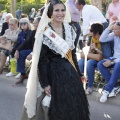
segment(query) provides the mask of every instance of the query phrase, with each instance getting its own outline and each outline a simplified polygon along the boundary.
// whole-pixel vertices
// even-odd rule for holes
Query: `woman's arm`
[[[17,41],[18,35],[20,31],[18,30],[16,30],[13,35],[10,36],[9,34],[6,38],[7,38],[7,39],[12,41],[15,42]],[[10,31],[9,30],[9,32],[10,32]]]
[[[37,32],[33,31],[31,32],[33,33],[31,33],[29,38],[24,41],[17,49],[19,51],[23,50],[24,49],[33,49],[33,44],[35,40],[35,33]]]
[[[48,47],[47,46],[43,44],[42,47],[40,56],[38,66],[39,73],[40,75],[40,79],[39,80],[42,87],[44,88],[50,85],[49,83],[48,74],[48,59],[47,55]],[[34,52],[33,53],[34,55]]]

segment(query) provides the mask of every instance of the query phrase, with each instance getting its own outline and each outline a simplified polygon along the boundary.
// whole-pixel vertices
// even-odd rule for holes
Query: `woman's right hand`
[[[109,30],[113,30],[114,28],[114,24],[117,22],[112,22],[114,23],[111,23],[108,27]]]
[[[15,59],[17,60],[19,57],[19,51],[17,49],[14,55]]]
[[[51,88],[49,84],[48,86],[44,88],[44,90],[46,94],[46,95],[50,96],[51,94]]]

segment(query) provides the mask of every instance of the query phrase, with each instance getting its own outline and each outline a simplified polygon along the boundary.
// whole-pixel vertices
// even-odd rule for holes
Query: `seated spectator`
[[[24,13],[23,12],[20,16],[20,18],[28,18],[28,15]]]
[[[5,30],[9,28],[9,19],[14,17],[13,16],[11,13],[8,13],[6,16],[6,22],[3,23],[0,35],[1,37],[5,32]]]
[[[8,40],[12,41],[13,43],[16,42],[16,41],[18,37],[19,31],[20,33],[18,26],[18,20],[16,18],[12,18],[10,19],[9,20],[9,29],[6,30],[3,36],[0,37],[1,42],[4,43]],[[1,49],[0,58],[0,75],[2,73],[3,69],[4,66],[8,55],[9,55],[9,50],[5,50]]]
[[[13,47],[12,51],[11,52],[11,56],[14,57],[15,52],[20,45],[24,42],[24,40],[28,39],[31,33],[31,29],[29,20],[27,19],[29,18],[21,18],[19,22],[19,27],[21,30],[21,31],[18,36],[18,38],[14,46]],[[5,76],[11,76],[15,75],[11,72],[9,73],[7,73],[9,74]]]
[[[103,25],[99,23],[96,23],[92,24],[90,29],[90,33],[92,36],[90,43],[90,51],[88,51],[94,53],[98,53],[102,54],[100,43],[99,39],[101,34],[102,34],[103,30]],[[86,91],[86,94],[91,94],[92,92],[92,88],[94,80],[95,69],[97,66],[98,61],[92,59],[88,59],[87,64],[87,69],[88,83],[88,87]],[[79,68],[82,73],[84,73],[84,60],[82,57],[78,62]]]
[[[30,39],[25,40],[17,49],[15,53],[15,57],[17,60],[17,72],[20,72],[21,74],[20,79],[14,84],[18,84],[23,83],[23,82],[27,75],[26,74],[25,67],[25,63],[26,57],[29,61],[32,57],[32,52],[35,39],[35,35],[40,19],[40,17],[36,18],[35,19],[33,22],[33,23],[35,30],[33,30],[29,38]]]
[[[110,25],[109,26],[103,33],[100,38],[100,41],[103,42],[114,41],[114,52],[113,57],[108,58],[110,59],[105,59],[99,62],[97,66],[98,66],[98,68],[100,71],[102,75],[105,79],[107,83],[107,84],[104,89],[103,94],[100,99],[100,102],[106,102],[108,98],[108,97],[111,93],[113,89],[114,91],[117,86],[117,82],[120,76],[120,22],[115,22],[117,23],[114,23]],[[112,74],[111,75],[110,68],[113,68]],[[115,30],[112,32],[110,31]]]
[[[23,13],[22,13],[20,17],[21,18],[28,18],[28,15]],[[34,30],[34,27],[32,23],[30,23],[31,30]]]

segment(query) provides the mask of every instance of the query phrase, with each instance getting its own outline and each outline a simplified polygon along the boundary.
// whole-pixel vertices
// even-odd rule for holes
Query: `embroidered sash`
[[[65,59],[66,57],[71,64],[72,64],[76,71],[77,71],[72,58],[72,49],[71,51],[70,47],[64,39],[62,38],[51,29],[50,28],[46,28],[45,32],[44,30],[44,35],[48,37],[59,50],[62,56],[63,53],[65,55]]]

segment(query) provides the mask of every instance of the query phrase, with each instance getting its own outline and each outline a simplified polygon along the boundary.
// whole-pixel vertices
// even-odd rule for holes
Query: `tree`
[[[91,3],[98,8],[100,8],[98,9],[102,11],[102,0],[91,0]]]
[[[11,7],[10,8],[11,12],[14,17],[17,15],[15,14],[16,8],[16,0],[11,0],[10,3]]]

